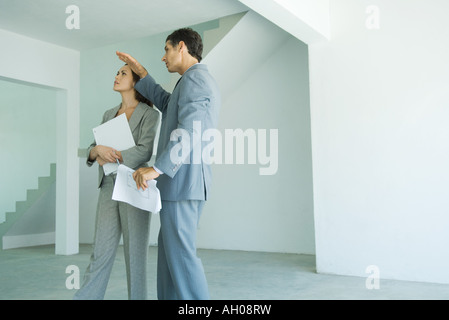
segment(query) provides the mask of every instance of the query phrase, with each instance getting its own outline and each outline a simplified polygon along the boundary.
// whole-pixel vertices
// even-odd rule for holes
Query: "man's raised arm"
[[[127,64],[140,78],[141,79],[145,77],[148,73],[146,69],[134,58],[130,55],[122,52],[116,51],[116,53],[120,60],[121,60]]]

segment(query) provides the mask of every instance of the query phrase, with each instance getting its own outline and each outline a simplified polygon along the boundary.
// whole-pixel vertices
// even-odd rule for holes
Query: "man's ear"
[[[187,49],[186,45],[184,41],[180,41],[178,44],[178,48],[179,52],[181,52],[185,50],[187,50]]]

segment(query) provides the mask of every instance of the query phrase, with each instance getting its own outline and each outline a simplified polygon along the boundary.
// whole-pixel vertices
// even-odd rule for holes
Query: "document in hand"
[[[155,180],[151,180],[147,181],[148,187],[145,191],[138,189],[135,181],[132,177],[134,170],[124,165],[119,165],[118,167],[116,179],[112,197],[113,200],[125,202],[135,207],[154,213],[158,213],[161,208],[161,201],[159,189],[156,187],[157,181]]]
[[[95,138],[96,144],[111,147],[119,151],[127,150],[135,145],[131,130],[125,114],[121,114],[121,115],[108,121],[93,129],[93,133]],[[115,163],[106,163],[103,167],[105,175],[108,175],[116,171],[118,167],[118,164],[114,162]]]

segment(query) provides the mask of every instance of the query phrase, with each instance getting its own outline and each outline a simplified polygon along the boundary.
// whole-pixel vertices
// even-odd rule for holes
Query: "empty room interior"
[[[449,23],[445,15],[449,8],[447,1],[373,0],[160,0],[105,1],[65,0],[18,1],[0,0],[0,41],[5,44],[0,51],[0,125],[1,157],[6,169],[1,171],[0,198],[0,300],[71,300],[89,263],[95,231],[98,196],[98,163],[87,167],[88,147],[94,140],[93,129],[101,123],[104,112],[120,104],[121,96],[113,90],[114,78],[124,63],[117,58],[116,51],[129,53],[139,61],[165,90],[173,92],[181,75],[168,72],[163,60],[166,37],[177,28],[190,27],[200,34],[204,44],[202,64],[206,64],[220,88],[221,106],[214,139],[213,184],[198,225],[196,243],[213,300],[244,300],[449,299],[449,256],[446,249],[449,238],[449,142],[449,64]],[[104,299],[128,300],[124,250],[121,239]],[[160,214],[151,213],[148,267],[148,298],[155,301]],[[147,164],[155,164],[156,150]]]

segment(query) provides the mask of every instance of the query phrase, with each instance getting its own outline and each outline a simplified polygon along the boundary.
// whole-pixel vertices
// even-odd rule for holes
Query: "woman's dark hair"
[[[194,57],[201,63],[202,58],[203,48],[202,38],[197,32],[190,28],[183,28],[177,30],[172,33],[167,37],[166,42],[170,41],[171,45],[177,46],[181,40],[186,44],[189,54]]]
[[[145,103],[151,107],[153,107],[153,103],[142,95],[136,90],[135,91],[135,98],[140,102],[141,102]],[[135,72],[131,70],[134,82],[136,82],[140,80],[140,78]],[[125,65],[127,65],[126,63]]]

